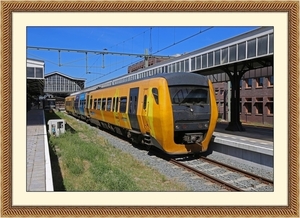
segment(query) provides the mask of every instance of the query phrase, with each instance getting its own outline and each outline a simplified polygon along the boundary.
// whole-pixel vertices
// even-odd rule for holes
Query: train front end
[[[189,73],[175,73],[174,77],[167,78],[168,87],[170,99],[170,105],[172,113],[164,116],[168,119],[172,120],[172,126],[170,126],[165,134],[173,137],[173,141],[166,142],[164,148],[165,151],[170,154],[176,154],[199,153],[204,152],[207,150],[215,128],[218,116],[218,112],[213,85],[206,77],[200,75]]]

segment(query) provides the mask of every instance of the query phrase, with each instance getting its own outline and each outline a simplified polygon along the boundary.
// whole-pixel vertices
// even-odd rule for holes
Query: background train
[[[154,76],[87,92],[83,92],[79,94],[66,97],[65,102],[66,111],[70,114],[85,121],[127,137],[134,143],[157,147],[167,153],[172,155],[201,153],[207,150],[218,118],[218,112],[213,85],[207,77],[197,74],[180,72],[180,73],[158,74]]]

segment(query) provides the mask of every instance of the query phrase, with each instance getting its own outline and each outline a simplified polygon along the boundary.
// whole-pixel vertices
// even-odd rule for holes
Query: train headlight
[[[179,125],[175,125],[176,130],[177,129],[180,129]]]
[[[208,124],[206,122],[204,125],[205,128],[208,128]]]

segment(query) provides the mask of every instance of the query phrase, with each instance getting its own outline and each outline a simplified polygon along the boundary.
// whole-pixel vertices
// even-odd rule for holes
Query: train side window
[[[94,99],[94,104],[93,109],[96,109],[97,107],[97,99]]]
[[[128,97],[121,97],[120,100],[120,113],[125,113],[126,112],[127,98]]]
[[[112,98],[107,98],[107,111],[111,111],[111,108]]]
[[[88,108],[92,109],[92,107],[93,99],[91,97],[90,102],[90,107]]]
[[[106,99],[104,97],[102,100],[102,110],[105,110],[106,103]]]
[[[146,109],[147,103],[147,95],[144,95],[143,109]]]
[[[112,111],[115,111],[115,98],[111,99],[113,100],[112,106],[110,107],[112,107]]]
[[[158,93],[158,89],[156,88],[152,88],[152,93],[155,100],[156,104],[159,104]]]
[[[97,110],[99,110],[101,109],[101,98],[98,99]]]
[[[115,113],[116,112],[120,111],[119,110],[118,105],[119,107],[119,98],[117,96],[116,101]]]

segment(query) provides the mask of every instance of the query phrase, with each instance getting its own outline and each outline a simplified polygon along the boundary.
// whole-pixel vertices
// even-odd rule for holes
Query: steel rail
[[[199,159],[203,159],[204,160],[220,166],[225,167],[239,173],[241,173],[253,179],[258,180],[265,184],[273,185],[273,181],[269,179],[259,176],[243,170],[241,169],[236,168],[232,166],[219,162],[205,157],[199,157]]]
[[[227,189],[235,191],[245,191],[237,187],[223,181],[209,175],[205,173],[191,167],[187,165],[173,159],[171,159],[168,161],[178,166],[188,170],[195,174],[199,176],[204,177],[210,181],[214,183],[216,183]]]

